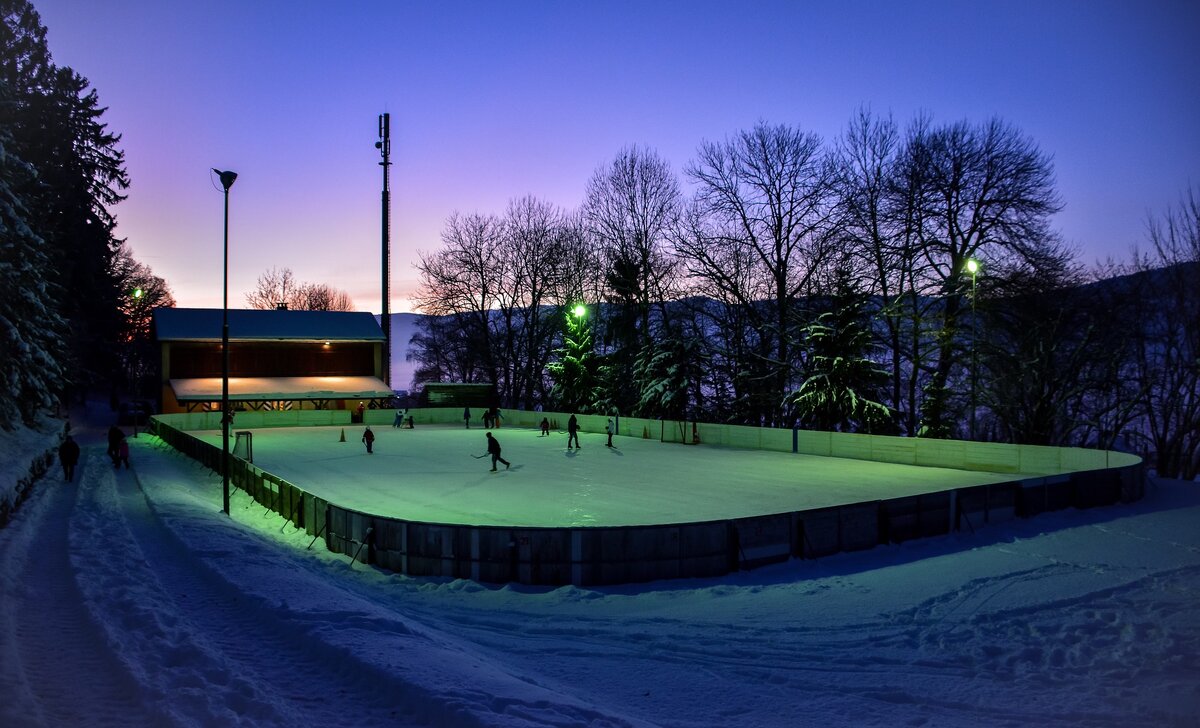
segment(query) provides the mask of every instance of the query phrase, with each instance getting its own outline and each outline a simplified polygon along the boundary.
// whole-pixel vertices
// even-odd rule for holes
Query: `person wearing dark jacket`
[[[579,425],[576,417],[573,413],[568,420],[568,450],[572,449],[572,442],[574,445],[575,449],[581,449],[579,444],[578,433]]]
[[[106,452],[113,462],[114,467],[118,467],[120,460],[119,450],[120,444],[125,437],[124,433],[116,426],[112,425],[108,431],[107,437],[108,441],[108,447]]]
[[[64,479],[68,482],[72,482],[73,478],[73,474],[80,455],[80,449],[78,443],[68,434],[60,445],[58,453],[60,462],[63,469]]]
[[[510,468],[511,463],[501,457],[501,447],[499,443],[489,431],[486,435],[488,443],[487,446],[487,451],[492,457],[492,465],[491,472],[497,471],[496,463],[500,462],[505,464],[506,470]]]
[[[367,453],[369,454],[373,453],[373,443],[375,439],[375,436],[369,426],[367,426],[362,437],[362,440],[365,444]]]

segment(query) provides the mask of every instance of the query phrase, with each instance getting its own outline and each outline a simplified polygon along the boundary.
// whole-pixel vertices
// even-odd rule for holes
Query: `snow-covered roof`
[[[383,331],[374,315],[368,312],[231,309],[229,313],[229,335],[231,340],[248,341],[384,341]],[[154,324],[157,339],[161,341],[220,341],[222,337],[222,309],[160,308],[154,310]]]
[[[381,379],[369,376],[311,376],[307,377],[238,377],[229,379],[229,399],[237,401],[280,400],[310,400],[389,397],[394,393]],[[178,401],[214,401],[222,399],[222,378],[170,379],[170,385]]]

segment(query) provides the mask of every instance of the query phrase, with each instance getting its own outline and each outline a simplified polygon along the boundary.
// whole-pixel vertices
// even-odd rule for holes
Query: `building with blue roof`
[[[359,312],[230,309],[229,314],[229,397],[235,409],[271,410],[284,409],[355,409],[360,403],[369,407],[383,406],[392,393],[382,372],[384,334],[373,313]],[[222,309],[156,308],[152,326],[161,351],[161,412],[219,411],[222,392]]]

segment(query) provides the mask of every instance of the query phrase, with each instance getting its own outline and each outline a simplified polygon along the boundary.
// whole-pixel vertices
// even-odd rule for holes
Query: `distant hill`
[[[424,315],[413,313],[397,313],[391,315],[391,335],[392,339],[391,354],[391,386],[393,390],[411,390],[413,376],[418,365],[416,361],[409,361],[409,342],[413,335],[417,333],[417,323]],[[377,315],[377,320],[381,318]]]

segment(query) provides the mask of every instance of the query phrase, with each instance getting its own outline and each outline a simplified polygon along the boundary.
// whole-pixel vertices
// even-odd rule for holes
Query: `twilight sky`
[[[1002,116],[1052,154],[1065,208],[1055,224],[1087,264],[1108,256],[1123,260],[1143,237],[1147,213],[1160,213],[1200,178],[1200,4],[1194,0],[925,2],[716,2],[645,0],[638,2],[378,2],[106,0],[32,0],[43,18],[54,59],[88,77],[98,92],[110,130],[122,134],[132,186],[115,213],[135,255],[168,281],[180,306],[221,306],[222,193],[209,168],[231,169],[240,175],[231,192],[229,305],[241,308],[257,277],[272,266],[291,268],[300,281],[326,283],[349,292],[359,309],[380,312],[380,166],[375,146],[378,114],[392,114],[392,312],[409,310],[417,252],[437,249],[444,220],[452,211],[502,213],[509,199],[531,194],[573,210],[593,172],[629,143],[654,147],[680,174],[702,140],[719,140],[760,120],[794,125],[833,140],[860,105],[907,123],[920,110],[941,122]]]

